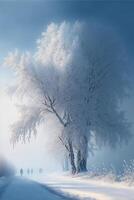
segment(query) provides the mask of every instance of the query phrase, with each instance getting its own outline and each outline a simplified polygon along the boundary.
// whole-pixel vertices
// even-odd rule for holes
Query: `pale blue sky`
[[[93,18],[98,20],[103,21],[115,27],[119,31],[121,36],[124,40],[130,49],[134,50],[133,42],[134,40],[134,2],[130,1],[127,4],[127,1],[122,2],[120,1],[87,1],[76,1],[78,0],[70,1],[72,0],[66,1],[55,1],[57,0],[51,1],[35,1],[37,0],[31,1],[22,0],[16,1],[1,0],[0,3],[0,48],[1,56],[6,54],[10,50],[14,48],[25,49],[32,49],[34,46],[34,42],[39,36],[42,31],[47,24],[53,21],[74,20],[89,20]]]
[[[125,1],[124,2],[118,1],[81,1],[73,0],[65,1],[58,0],[60,1],[52,0],[54,1],[38,0],[40,1],[32,0],[27,1],[25,0],[21,0],[17,1],[13,0],[1,0],[0,3],[0,63],[2,63],[3,57],[7,55],[8,52],[13,50],[17,48],[21,50],[34,50],[35,46],[36,39],[40,36],[41,32],[44,30],[45,26],[51,22],[56,21],[61,22],[59,21],[68,20],[70,21],[75,20],[91,20],[92,18],[108,24],[111,26],[113,26],[120,35],[123,40],[130,55],[134,57],[134,2],[130,1],[129,2]],[[5,73],[0,70],[0,80],[6,79]],[[9,78],[9,76],[6,77]]]

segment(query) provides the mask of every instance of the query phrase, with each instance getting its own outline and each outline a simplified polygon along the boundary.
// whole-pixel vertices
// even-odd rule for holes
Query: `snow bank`
[[[0,177],[6,177],[13,176],[15,173],[15,168],[7,161],[2,157],[0,157]]]
[[[60,192],[69,197],[80,198],[78,199],[89,200],[134,200],[134,187],[125,185],[123,182],[111,181],[110,183],[110,177],[108,178],[102,176],[97,178],[97,176],[91,177],[91,174],[87,173],[83,173],[78,175],[72,176],[69,174],[53,174],[40,177],[34,177],[34,179],[42,184],[46,184],[54,190]]]

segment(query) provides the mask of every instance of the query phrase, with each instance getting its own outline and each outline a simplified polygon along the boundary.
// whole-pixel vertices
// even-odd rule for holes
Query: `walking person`
[[[27,170],[27,174],[29,177],[30,172],[29,167]]]
[[[31,175],[33,175],[33,169],[31,167]]]
[[[21,167],[20,171],[20,175],[23,176],[23,169]]]

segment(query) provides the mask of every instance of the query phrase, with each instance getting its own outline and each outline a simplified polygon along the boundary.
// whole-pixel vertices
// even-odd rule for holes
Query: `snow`
[[[68,174],[60,174],[56,173],[58,174],[44,175],[44,174],[36,176],[23,177],[23,178],[19,177],[11,178],[0,178],[0,200],[56,200],[73,200],[77,199],[86,200],[134,200],[134,186],[128,186],[123,183],[118,183],[113,181],[109,182],[106,180],[89,178],[89,175],[76,176],[78,175],[72,176]]]
[[[134,187],[130,187],[124,184],[120,183],[104,181],[100,179],[96,180],[88,178],[85,176],[72,176],[62,175],[58,174],[58,175],[53,174],[51,175],[40,178],[42,177],[34,177],[34,179],[41,183],[45,183],[46,184],[50,187],[57,191],[61,192],[66,195],[69,196],[76,198],[75,197],[85,200],[93,199],[96,200],[134,200]]]
[[[44,186],[40,185],[40,184],[30,180],[19,178],[14,178],[10,179],[11,182],[7,185],[6,186],[4,190],[3,189],[3,185],[8,181],[3,181],[3,182],[0,186],[0,190],[1,194],[0,196],[0,200],[62,200],[64,199],[69,200],[69,198],[65,198],[65,197],[51,190]],[[2,184],[2,188],[1,186]]]
[[[0,200],[1,198],[1,197],[5,191],[6,188],[10,182],[10,178],[1,177],[0,180]]]

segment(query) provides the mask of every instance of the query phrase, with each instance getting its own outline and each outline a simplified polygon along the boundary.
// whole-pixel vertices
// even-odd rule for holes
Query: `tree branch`
[[[68,152],[70,152],[69,148],[68,147],[64,142],[62,138],[59,136],[59,138],[63,145],[64,145]]]

